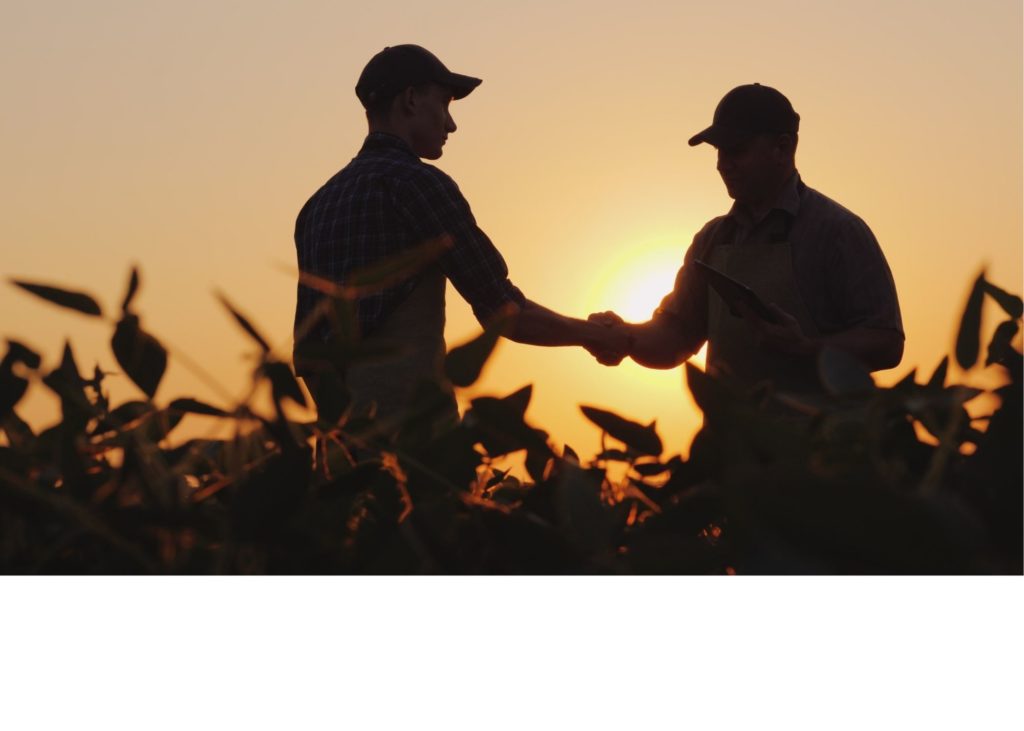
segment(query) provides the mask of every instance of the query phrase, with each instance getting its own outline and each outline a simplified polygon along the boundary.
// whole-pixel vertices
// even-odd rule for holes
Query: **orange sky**
[[[667,289],[695,231],[730,205],[716,171],[712,148],[688,148],[686,138],[706,126],[721,95],[736,84],[761,81],[785,92],[803,118],[797,164],[806,182],[855,211],[870,224],[886,252],[900,292],[908,342],[903,366],[879,379],[887,383],[916,364],[929,373],[949,346],[969,281],[983,263],[996,283],[1022,290],[1022,10],[1018,0],[727,3],[481,2],[390,3],[385,11],[339,2],[5,2],[0,13],[0,79],[5,113],[0,117],[2,274],[93,291],[111,312],[119,304],[131,262],[140,264],[144,282],[136,304],[149,330],[204,365],[235,397],[244,393],[250,345],[213,298],[214,287],[222,290],[288,352],[295,285],[280,265],[294,266],[293,219],[308,195],[357,151],[366,129],[352,88],[364,62],[384,45],[415,41],[435,51],[454,70],[484,78],[483,86],[451,108],[458,127],[438,165],[457,180],[480,224],[504,253],[514,282],[531,298],[569,315],[612,308],[641,319]],[[598,432],[579,415],[577,403],[600,405],[644,421],[657,419],[671,452],[684,451],[699,419],[682,387],[682,372],[600,367],[581,350],[545,350],[505,342],[473,393],[506,394],[529,382],[536,386],[529,418],[585,455],[596,451]],[[1,333],[36,347],[54,365],[65,336],[71,335],[83,368],[117,370],[107,347],[108,327],[44,304],[5,286],[0,288]],[[189,373],[173,355],[158,401],[189,395],[223,404],[224,399]],[[449,344],[464,340],[478,329],[467,306],[449,289]],[[40,386],[20,409],[35,424],[54,417],[56,404]],[[138,393],[122,379],[111,379],[115,401]]]

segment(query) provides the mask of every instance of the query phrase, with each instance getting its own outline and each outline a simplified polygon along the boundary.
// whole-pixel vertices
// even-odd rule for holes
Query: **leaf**
[[[913,388],[917,385],[916,382],[917,368],[915,367],[892,388],[897,389]]]
[[[60,366],[45,376],[43,382],[60,397],[63,417],[63,425],[71,431],[75,431],[84,428],[90,417],[92,407],[83,390],[84,382],[78,369],[70,343],[65,342]]]
[[[503,401],[524,417],[532,396],[532,384],[528,384],[515,392],[503,398]]]
[[[613,449],[609,449],[603,451],[596,455],[596,459],[600,461],[609,461],[628,462],[632,459],[629,454],[622,450]]]
[[[26,282],[12,279],[13,284],[52,303],[92,316],[102,316],[102,311],[98,303],[89,294],[71,291],[46,285]]]
[[[354,272],[346,278],[345,287],[348,296],[352,298],[362,297],[382,290],[397,283],[407,280],[453,246],[453,240],[447,233],[428,240],[384,260]]]
[[[1013,295],[985,280],[984,285],[985,292],[991,296],[1001,307],[1010,318],[1019,319],[1024,315],[1024,302],[1019,296]]]
[[[117,324],[111,343],[113,352],[118,362],[132,381],[149,397],[153,397],[166,369],[167,363],[167,353],[163,346],[152,336],[142,330],[137,315],[125,315]]]
[[[541,462],[552,455],[544,433],[529,426],[524,420],[522,395],[525,389],[521,389],[508,397],[501,399],[490,397],[479,397],[471,401],[471,408],[463,422],[474,432],[474,438],[482,443],[490,456],[497,456],[527,448],[534,454],[533,467],[543,469]]]
[[[42,361],[38,353],[17,341],[8,339],[8,350],[3,360],[0,364],[0,368],[12,365],[16,362],[21,362],[31,369],[36,371],[40,366]]]
[[[661,474],[669,469],[669,465],[658,462],[652,463],[642,463],[633,465],[633,469],[642,476],[649,477]]]
[[[17,341],[8,340],[8,350],[0,364],[0,420],[7,416],[24,395],[29,385],[28,380],[14,373],[13,368],[16,363],[22,363],[33,370],[38,369],[41,364],[41,359],[39,355]]]
[[[445,371],[448,378],[456,387],[468,387],[478,379],[499,338],[507,331],[511,321],[511,313],[504,311],[491,320],[481,334],[468,342],[454,348],[445,357]]]
[[[655,456],[660,455],[663,449],[661,440],[654,428],[654,424],[646,426],[623,418],[613,413],[594,407],[581,405],[580,408],[584,415],[604,431],[614,438],[640,453]]]
[[[139,283],[139,276],[137,267],[132,267],[127,290],[121,306],[124,313],[127,313],[129,307],[138,289]]]
[[[555,501],[562,526],[571,541],[585,554],[601,553],[608,550],[613,527],[610,514],[603,503],[601,497],[602,472],[587,470],[571,465],[566,465],[560,475],[556,484]]]
[[[214,294],[218,299],[229,311],[239,325],[257,342],[264,353],[268,353],[271,349],[267,342],[247,319],[237,311],[224,295],[218,292]]]
[[[985,365],[989,366],[995,363],[1006,365],[1013,350],[1012,342],[1019,330],[1019,326],[1017,320],[1008,320],[1001,323],[997,328],[989,345]]]
[[[229,416],[228,412],[213,406],[188,397],[183,397],[172,401],[167,407],[168,411],[223,417]]]
[[[872,391],[875,385],[868,371],[861,362],[851,355],[841,350],[825,347],[819,355],[818,362],[819,375],[827,391],[833,394],[853,394],[866,393]]]
[[[123,403],[111,411],[99,421],[96,427],[96,433],[100,434],[112,431],[119,431],[138,426],[144,418],[152,416],[156,411],[154,406],[149,402],[145,401],[134,400]]]
[[[983,299],[985,291],[985,273],[983,269],[977,277],[973,285],[963,312],[955,346],[956,359],[961,368],[965,370],[969,369],[975,365],[979,354]]]
[[[580,465],[580,459],[578,455],[574,449],[569,445],[565,443],[563,451],[563,459],[575,463],[573,464]]]
[[[274,399],[279,402],[286,397],[301,406],[307,406],[306,400],[298,383],[290,368],[285,363],[274,361],[269,361],[261,366],[261,372],[270,380]]]
[[[945,356],[942,360],[927,383],[926,388],[934,390],[941,390],[945,385],[948,369],[949,361],[949,357]]]
[[[1,422],[20,400],[28,388],[28,380],[16,375],[8,368],[0,368],[0,420]]]

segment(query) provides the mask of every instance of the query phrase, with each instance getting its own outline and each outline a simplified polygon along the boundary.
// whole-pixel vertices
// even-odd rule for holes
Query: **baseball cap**
[[[481,79],[451,72],[434,54],[417,45],[405,44],[386,47],[370,59],[361,74],[355,88],[356,94],[365,108],[382,99],[388,99],[408,87],[430,82],[441,84],[451,88],[455,99],[460,99],[466,96],[481,83]]]
[[[712,125],[689,139],[689,146],[696,146],[704,141],[716,147],[730,146],[761,132],[789,133],[794,134],[798,131],[800,118],[787,98],[774,88],[755,83],[736,87],[726,94],[715,109]]]

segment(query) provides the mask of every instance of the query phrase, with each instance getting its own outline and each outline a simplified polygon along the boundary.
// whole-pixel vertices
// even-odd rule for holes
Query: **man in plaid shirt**
[[[449,279],[482,324],[501,312],[511,312],[514,318],[507,336],[519,342],[550,346],[624,347],[623,335],[601,325],[560,315],[528,300],[509,279],[503,256],[476,223],[470,207],[451,177],[420,159],[438,160],[449,134],[457,130],[448,108],[451,101],[467,96],[482,80],[449,71],[433,54],[417,45],[387,47],[368,62],[355,88],[367,114],[370,132],[357,156],[310,197],[297,218],[295,238],[300,272],[307,276],[298,286],[296,317],[296,370],[304,377],[323,413],[323,381],[335,377],[329,364],[303,358],[303,353],[332,341],[332,325],[327,317],[316,317],[325,284],[351,284],[350,275],[434,240],[448,244],[435,262],[412,277],[359,297],[354,306],[360,340],[392,350],[391,357],[376,362],[358,363],[346,370],[346,383],[356,405],[375,409],[378,417],[400,416],[412,399],[418,380],[440,380],[444,351],[444,282]],[[454,398],[450,398],[450,413],[455,413]]]

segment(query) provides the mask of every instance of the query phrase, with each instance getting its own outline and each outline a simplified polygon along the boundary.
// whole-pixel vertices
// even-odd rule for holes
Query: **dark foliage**
[[[985,365],[1006,374],[995,412],[973,420],[963,406],[981,391],[948,383],[948,359],[943,359],[926,382],[918,384],[914,371],[892,388],[878,388],[853,359],[830,350],[821,354],[820,375],[829,395],[813,399],[759,390],[750,393],[688,365],[688,385],[706,418],[687,459],[666,456],[656,429],[595,407],[580,407],[603,434],[605,449],[588,465],[569,447],[556,455],[545,433],[526,422],[530,386],[503,397],[477,397],[461,422],[443,421],[443,393],[437,384],[424,383],[413,408],[397,423],[384,424],[352,410],[339,378],[332,408],[311,424],[287,419],[282,402],[307,403],[290,365],[274,359],[266,339],[225,297],[220,300],[260,350],[253,385],[268,383],[274,411],[260,415],[251,403],[221,407],[180,396],[164,406],[154,400],[168,354],[130,309],[140,286],[134,269],[111,340],[114,357],[146,398],[111,406],[103,389],[105,372],[83,378],[69,343],[57,368],[43,374],[41,358],[27,346],[10,340],[0,368],[0,569],[8,573],[786,573],[1022,573],[1022,356],[1012,345],[1020,326],[1022,300],[977,277],[956,338],[956,362],[973,368],[979,361],[982,308],[988,297],[1007,314],[987,348]],[[461,387],[475,382],[506,323],[500,322],[449,354],[445,371]],[[324,356],[343,367],[374,355],[350,335],[350,292],[338,287],[328,312],[340,337]],[[62,421],[36,435],[15,409],[32,383],[41,383],[60,397]],[[230,439],[172,442],[173,430],[189,415],[223,419],[237,427]],[[62,306],[98,316],[100,307],[90,295],[17,281],[19,287]],[[436,252],[424,249],[413,258],[362,278],[359,292],[400,274]],[[524,452],[529,481],[493,467],[495,457]],[[916,428],[934,437],[922,442]]]

